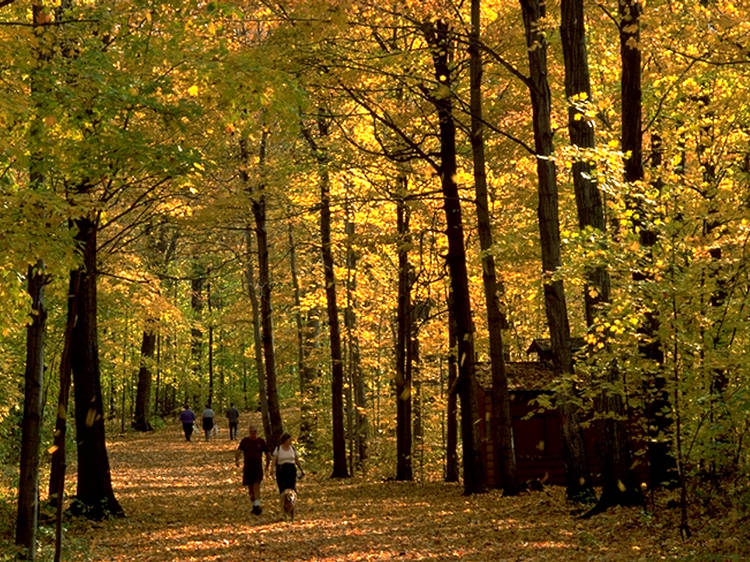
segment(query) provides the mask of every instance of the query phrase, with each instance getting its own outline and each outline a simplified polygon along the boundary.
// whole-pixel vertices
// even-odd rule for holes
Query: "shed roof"
[[[547,355],[551,353],[551,340],[548,338],[537,338],[532,340],[530,345],[526,352],[527,354],[534,353],[538,353],[541,355]],[[586,345],[585,339],[581,337],[574,337],[570,339],[571,351],[575,353],[581,349]]]
[[[537,392],[547,390],[550,388],[555,376],[553,370],[544,363],[536,361],[505,362],[509,391],[522,391]],[[476,365],[476,379],[483,388],[488,389],[492,388],[492,376],[489,362],[478,362]]]

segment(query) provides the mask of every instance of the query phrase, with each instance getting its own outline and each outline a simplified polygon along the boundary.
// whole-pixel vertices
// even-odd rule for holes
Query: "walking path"
[[[465,498],[459,485],[438,482],[424,484],[372,481],[359,478],[340,480],[309,476],[300,482],[297,516],[294,522],[282,522],[274,482],[268,476],[262,484],[264,514],[253,516],[246,488],[241,487],[241,469],[235,467],[233,456],[237,441],[229,441],[224,433],[207,444],[199,434],[186,443],[177,424],[151,434],[129,434],[109,444],[114,489],[128,517],[96,523],[73,522],[65,539],[75,546],[68,559],[87,560],[327,560],[626,560],[683,559],[701,545],[681,543],[674,527],[641,516],[638,510],[617,509],[585,522],[572,516],[560,489],[554,488],[505,499],[497,491]]]

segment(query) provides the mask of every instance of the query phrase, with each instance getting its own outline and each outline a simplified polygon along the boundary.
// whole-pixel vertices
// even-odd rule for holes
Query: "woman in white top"
[[[296,450],[292,445],[292,438],[288,433],[284,433],[280,440],[280,445],[275,448],[272,458],[276,471],[276,480],[280,493],[287,489],[292,489],[296,490],[296,484],[297,468],[299,468],[302,477],[304,474]]]

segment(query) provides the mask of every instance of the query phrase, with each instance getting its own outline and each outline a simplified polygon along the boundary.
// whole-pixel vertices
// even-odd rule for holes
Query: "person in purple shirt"
[[[186,404],[183,411],[179,414],[179,419],[182,423],[186,441],[190,441],[193,430],[194,424],[196,418],[195,413],[191,410],[187,404]]]

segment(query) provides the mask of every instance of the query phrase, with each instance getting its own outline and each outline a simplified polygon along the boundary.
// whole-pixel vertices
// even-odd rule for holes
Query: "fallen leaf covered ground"
[[[151,434],[128,434],[109,443],[114,489],[128,517],[93,523],[79,520],[69,523],[65,539],[78,545],[77,549],[66,549],[70,560],[324,560],[656,560],[660,559],[739,560],[750,558],[750,548],[741,532],[721,533],[722,524],[708,520],[698,521],[694,537],[683,543],[676,529],[677,510],[660,509],[651,515],[640,509],[615,508],[589,520],[580,519],[564,500],[564,490],[554,487],[506,499],[495,491],[465,498],[459,485],[440,482],[408,483],[357,478],[332,480],[321,475],[307,477],[299,483],[299,501],[295,522],[282,521],[274,482],[267,476],[263,483],[264,511],[259,517],[252,514],[246,488],[241,487],[241,473],[232,460],[237,441],[229,441],[225,435],[206,443],[199,434],[187,443],[176,424]]]

